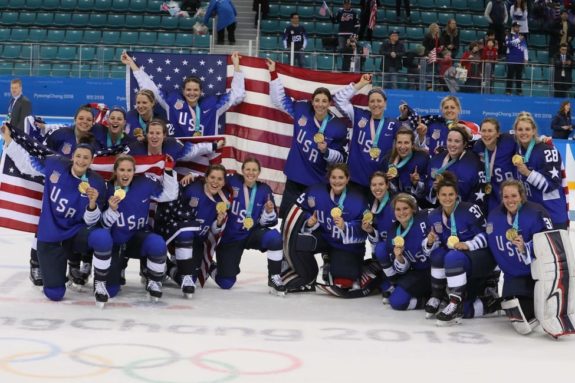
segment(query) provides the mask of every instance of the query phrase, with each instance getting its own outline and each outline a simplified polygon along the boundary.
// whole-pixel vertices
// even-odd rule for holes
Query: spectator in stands
[[[481,88],[481,81],[482,73],[481,66],[482,64],[481,59],[481,55],[478,42],[471,42],[469,46],[467,51],[465,51],[461,59],[461,64],[467,71],[467,80],[464,87],[463,87],[462,91],[470,93],[479,93]]]
[[[8,106],[7,117],[7,121],[10,122],[13,127],[21,131],[24,131],[24,122],[26,117],[32,114],[32,105],[30,101],[22,92],[22,81],[19,79],[13,79],[10,83],[10,88],[11,98]]]
[[[568,21],[568,12],[565,10],[561,12],[560,19],[554,22],[551,27],[549,31],[550,36],[549,47],[549,57],[553,58],[558,51],[561,44],[566,44],[568,48],[569,53],[571,53],[572,49],[571,41],[575,35],[575,26]]]
[[[528,13],[527,4],[526,0],[515,0],[514,4],[510,6],[510,11],[509,11],[512,22],[517,22],[520,27],[519,32],[527,39],[529,34],[528,19]]]
[[[256,12],[255,16],[254,25],[257,29],[259,16],[260,7],[261,5],[261,18],[263,19],[267,19],[269,12],[269,0],[253,0],[252,10]]]
[[[481,52],[481,57],[483,68],[483,80],[485,84],[483,88],[483,93],[492,93],[495,65],[497,61],[498,56],[498,52],[496,46],[496,41],[494,38],[487,40]]]
[[[524,65],[528,62],[528,51],[527,44],[523,36],[519,32],[520,25],[515,21],[512,26],[512,31],[506,36],[507,58],[507,71],[506,94],[511,96],[512,88],[512,83],[515,82],[515,91],[517,95],[522,95],[522,78]]]
[[[568,52],[568,48],[567,44],[561,44],[559,51],[553,58],[554,69],[554,97],[563,98],[568,98],[569,90],[572,85],[572,76],[573,62],[572,55]]]
[[[503,0],[493,0],[488,2],[485,11],[484,15],[490,24],[489,29],[495,32],[495,37],[498,42],[499,54],[501,58],[505,53],[505,26],[507,22],[508,18],[508,13],[507,8]]]
[[[201,1],[199,0],[182,0],[181,10],[186,11],[187,11],[190,17],[193,17],[201,6]]]
[[[373,16],[374,18],[374,26],[377,22],[377,9],[380,5],[380,0],[360,0],[360,19],[358,37],[359,40],[364,40],[372,41],[373,28],[369,27],[371,16],[372,18],[372,12],[375,12]]]
[[[573,130],[573,126],[571,118],[571,104],[569,100],[562,102],[560,108],[558,112],[553,118],[551,123],[552,135],[553,138],[563,139],[567,139]]]
[[[428,33],[424,36],[423,45],[425,49],[425,54],[427,57],[427,61],[428,89],[432,89],[433,80],[433,76],[437,73],[439,73],[439,69],[437,64],[438,58],[443,48],[441,44],[440,35],[440,26],[436,23],[429,24]]]
[[[457,56],[460,42],[458,29],[455,19],[450,19],[448,22],[446,27],[441,34],[441,45],[443,46],[451,51],[451,55],[454,59]]]
[[[456,93],[459,89],[459,85],[456,79],[456,70],[453,65],[453,61],[450,50],[444,49],[441,53],[442,58],[439,61],[439,70],[441,82],[442,82],[450,93]]]
[[[217,15],[217,44],[224,44],[226,28],[228,33],[228,42],[231,44],[235,44],[235,38],[236,20],[237,12],[234,5],[231,0],[210,0],[203,22],[207,25],[211,17]]]
[[[482,40],[482,47],[483,47],[487,46],[487,42],[490,40],[492,40],[494,44],[494,47],[497,51],[498,53],[499,45],[498,47],[498,42],[495,36],[495,32],[491,30],[488,30]],[[498,57],[494,58],[497,59]]]
[[[351,7],[351,0],[343,0],[343,8],[339,9],[336,15],[331,17],[332,23],[339,24],[338,33],[338,48],[340,52],[344,51],[348,45],[347,42],[350,37],[355,34],[359,25],[359,20],[357,15],[355,11]]]
[[[425,65],[426,58],[425,55],[425,49],[422,44],[417,44],[413,50],[407,52],[403,60],[403,65],[406,67],[408,75],[407,74],[408,82],[408,89],[420,90],[420,83],[421,71],[422,65]]]
[[[305,67],[305,57],[303,52],[307,45],[307,37],[305,29],[302,25],[299,24],[299,15],[296,13],[292,13],[290,16],[290,24],[285,28],[283,36],[283,43],[284,49],[287,49],[291,51],[291,43],[294,42],[294,63],[299,67]]]
[[[352,35],[346,40],[346,45],[343,51],[342,66],[342,71],[346,72],[348,71],[353,72],[357,72],[361,71],[361,60],[362,62],[360,47],[358,43],[356,35]]]
[[[411,15],[410,2],[410,0],[403,0],[404,8],[405,8],[406,17],[409,21]],[[401,2],[402,0],[396,0],[396,11],[397,19],[400,19],[401,15]]]
[[[405,49],[403,43],[399,41],[399,33],[397,30],[393,30],[390,34],[389,40],[382,44],[379,54],[384,56],[384,61],[385,89],[397,89],[398,72],[402,69],[402,60],[405,53]]]

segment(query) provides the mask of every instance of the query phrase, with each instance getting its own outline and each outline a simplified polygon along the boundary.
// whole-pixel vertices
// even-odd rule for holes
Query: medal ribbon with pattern
[[[370,118],[370,130],[372,139],[372,143],[371,147],[369,151],[370,156],[374,159],[376,159],[381,155],[381,150],[378,146],[378,143],[384,123],[383,115],[378,124],[377,131],[375,128],[375,122],[373,118],[374,117]]]
[[[519,234],[519,212],[522,206],[520,204],[513,220],[512,227],[506,231],[505,236],[506,234],[506,238],[510,241],[513,241]],[[511,219],[508,212],[508,223],[510,223]]]
[[[204,193],[212,202],[216,203],[216,210],[218,213],[222,213],[226,211],[229,208],[230,204],[228,200],[222,190],[221,190],[217,193],[222,201],[220,202],[216,202],[216,201],[212,195],[207,191],[207,185],[204,185]]]
[[[190,109],[192,116],[193,114],[194,124],[194,131],[193,135],[196,136],[200,136],[202,135],[200,122],[201,122],[201,113],[199,103],[197,103],[194,109]]]
[[[457,201],[449,218],[450,220],[450,235],[447,240],[447,247],[451,249],[453,249],[456,244],[460,242],[458,237],[457,234],[457,230],[455,218],[455,213],[459,203],[459,201]],[[444,221],[445,225],[446,223],[446,218]]]
[[[380,213],[386,205],[388,202],[390,198],[390,195],[388,191],[387,191],[384,196],[382,200],[378,205],[376,209],[376,206],[374,202],[374,205],[372,207],[372,212],[376,215]]]
[[[524,156],[523,156],[525,164],[526,163],[529,161],[532,152],[535,145],[535,140],[536,139],[532,138],[529,144],[526,152]],[[520,147],[520,151],[521,153],[521,149]]]
[[[399,224],[396,230],[396,235],[393,239],[393,245],[397,247],[404,247],[405,245],[405,237],[409,232],[412,226],[414,221],[414,217],[411,217],[405,230],[403,231],[401,230],[402,228],[401,224]]]
[[[497,146],[496,146],[490,158],[489,153],[489,152],[486,146],[484,152],[484,163],[485,169],[486,183],[485,190],[486,194],[490,194],[492,190],[491,179],[492,174],[494,165],[495,158],[496,156]]]
[[[316,117],[314,115],[314,122],[317,127],[318,127],[318,131],[314,136],[314,141],[317,145],[317,143],[321,143],[325,141],[325,135],[324,133],[327,126],[327,124],[331,119],[331,117],[328,113],[320,125],[320,124]]]
[[[246,215],[243,221],[243,227],[248,230],[254,226],[254,220],[252,217],[252,213],[255,201],[257,190],[257,182],[256,182],[249,193],[248,192],[248,188],[246,184],[243,185],[245,203],[246,207]],[[248,194],[249,194],[249,199],[248,198]]]
[[[345,187],[337,203],[338,206],[331,209],[330,215],[333,218],[341,217],[343,213],[343,205],[347,195],[347,187]],[[333,191],[330,191],[331,197],[334,203],[335,203],[335,196],[333,195]]]
[[[138,115],[139,123],[144,135],[147,134],[148,127],[146,122],[145,122],[141,116],[142,115]]]
[[[413,156],[413,152],[409,152],[411,153],[403,159],[398,163],[397,164],[393,163],[388,164],[388,173],[392,172],[391,173],[394,177],[398,175],[398,170],[402,168],[410,161]],[[397,170],[394,171],[390,169],[392,169],[392,168]]]
[[[107,147],[108,148],[110,148],[114,146],[112,142],[112,138],[110,132],[108,131],[106,135]],[[119,145],[124,137],[124,133],[122,132],[119,137],[116,145]]]
[[[438,175],[440,175],[443,173],[460,158],[465,154],[465,150],[460,157],[451,160],[446,163],[445,163],[450,156],[448,154],[445,158],[443,162],[443,166],[435,171],[435,175],[433,178]]]

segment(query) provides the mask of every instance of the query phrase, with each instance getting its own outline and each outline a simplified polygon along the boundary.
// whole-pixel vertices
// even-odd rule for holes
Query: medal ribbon
[[[397,227],[396,232],[396,236],[400,236],[404,238],[407,235],[411,228],[414,220],[412,216],[409,221],[406,229],[402,232],[401,229],[402,228],[401,224]]]
[[[535,145],[535,140],[536,139],[532,138],[528,146],[526,153],[523,157],[524,159],[524,163],[527,163],[529,160],[532,152]],[[521,149],[520,147],[520,151],[521,153]]]
[[[398,163],[397,164],[393,163],[392,164],[388,164],[388,168],[391,167],[397,167],[395,168],[400,169],[403,167],[410,161],[413,156],[413,152],[411,152],[408,156],[403,159]]]
[[[123,189],[126,193],[129,191],[129,186],[124,187],[116,185],[114,188],[115,192],[117,190]]]
[[[371,135],[373,139],[371,148],[378,148],[378,143],[381,132],[383,127],[384,121],[383,115],[378,124],[377,130],[375,130],[375,123],[373,118],[370,119],[370,129]]]
[[[201,135],[201,128],[200,124],[201,116],[199,105],[198,103],[195,108],[195,113],[194,110],[191,110],[191,114],[193,115],[194,123],[194,133],[200,133]]]
[[[112,138],[110,132],[107,132],[107,148],[110,148],[114,146],[112,143]],[[123,139],[124,135],[123,131],[119,137],[118,142],[119,143]]]
[[[221,189],[218,193],[219,196],[223,203],[224,201],[229,208],[229,206],[230,204],[228,199],[226,197],[222,190]],[[209,199],[215,203],[217,203],[217,202],[214,198],[207,190],[207,185],[204,185],[204,193]]]
[[[449,157],[449,155],[447,155],[444,160],[443,163],[444,163],[442,167],[440,169],[436,170],[436,175],[439,175],[446,171],[448,168],[458,160],[458,158],[453,159],[446,163],[445,162]],[[463,155],[465,152],[462,154]]]
[[[328,113],[325,118],[323,120],[320,127],[320,124],[316,117],[314,115],[314,121],[319,130],[318,132],[322,134],[324,134],[325,129],[326,129],[327,124],[331,119],[331,117]]]
[[[451,236],[457,236],[457,231],[455,217],[455,212],[458,206],[459,202],[458,200],[450,216],[450,228]],[[443,218],[444,216],[443,221],[446,226],[446,218],[444,213]]]
[[[484,154],[484,160],[486,179],[486,183],[490,183],[496,155],[497,147],[495,148],[491,157],[490,159],[489,154],[487,147],[485,147]]]
[[[83,174],[80,178],[81,182],[89,182],[89,180],[86,174]]]
[[[139,122],[140,126],[145,134],[147,134],[147,123],[142,119],[141,115],[138,115]]]
[[[372,212],[376,214],[376,215],[379,214],[386,205],[388,202],[390,198],[389,192],[386,192],[386,193],[383,198],[383,200],[379,204],[376,210],[375,205],[374,203],[374,206],[372,208]]]
[[[517,231],[519,230],[519,226],[518,222],[519,218],[519,212],[522,206],[520,204],[519,206],[516,213],[514,218],[513,219],[512,228],[516,230]],[[510,223],[511,219],[510,215],[509,217],[508,215],[508,223]]]
[[[244,196],[246,207],[246,218],[251,218],[257,190],[257,183],[255,183],[252,188],[251,192],[249,194],[247,185],[244,184],[243,189],[244,187]],[[248,198],[248,193],[249,195],[249,201]]]
[[[347,195],[347,187],[345,187],[337,203],[338,206],[341,211],[343,211],[343,205]],[[335,196],[333,195],[333,191],[330,191],[331,196],[334,203],[335,203]]]

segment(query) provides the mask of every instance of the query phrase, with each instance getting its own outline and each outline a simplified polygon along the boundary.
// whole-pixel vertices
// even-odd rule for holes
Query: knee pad
[[[380,264],[384,267],[388,265],[391,265],[391,261],[389,255],[386,251],[386,247],[385,243],[379,241],[375,247],[375,251],[374,251],[376,259],[378,260]]]
[[[106,285],[106,288],[110,297],[111,298],[115,297],[120,291],[121,290],[121,286],[119,285]]]
[[[451,250],[445,255],[444,262],[444,269],[465,269],[466,262],[467,258],[463,252],[456,250]]]
[[[191,247],[193,243],[193,240],[195,236],[195,232],[187,231],[183,231],[185,232],[180,232],[176,237],[174,241],[175,246],[178,247]]]
[[[411,294],[410,294],[400,286],[397,286],[393,291],[389,297],[389,303],[391,307],[395,310],[405,310],[408,308],[411,298]]]
[[[88,239],[88,243],[89,247],[93,249],[95,252],[102,253],[111,251],[113,246],[113,241],[109,231],[104,229],[97,229],[92,231],[89,235]]]
[[[66,291],[66,287],[65,286],[62,286],[58,287],[44,287],[43,290],[44,293],[47,298],[53,301],[60,301],[62,300],[64,296]]]
[[[263,235],[262,240],[262,247],[268,250],[281,250],[283,247],[283,243],[281,235],[277,230],[269,230]]]
[[[231,289],[235,283],[236,281],[236,277],[221,277],[216,275],[215,281],[221,289]]]
[[[150,233],[145,239],[142,245],[142,251],[146,257],[157,258],[161,258],[165,256],[167,252],[166,244],[162,237],[156,234]]]

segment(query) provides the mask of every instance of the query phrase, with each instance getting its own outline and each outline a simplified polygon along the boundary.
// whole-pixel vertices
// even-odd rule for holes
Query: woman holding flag
[[[517,152],[512,158],[512,162],[516,169],[516,178],[523,183],[527,195],[531,201],[541,204],[550,214],[555,229],[567,229],[569,224],[567,207],[566,194],[564,187],[564,170],[560,154],[557,148],[540,141],[537,132],[537,126],[530,112],[521,112],[517,117],[513,127],[517,143]]]
[[[322,87],[315,89],[310,101],[306,100],[295,101],[285,94],[284,88],[276,71],[276,63],[268,58],[267,63],[271,78],[270,87],[270,94],[273,105],[291,116],[294,121],[294,129],[292,142],[285,165],[284,172],[287,178],[280,208],[280,218],[284,218],[299,196],[308,186],[324,182],[327,166],[345,162],[345,148],[347,129],[343,121],[329,112],[330,105],[332,98],[330,91]]]
[[[216,250],[217,267],[213,266],[210,273],[215,282],[223,289],[229,289],[236,283],[236,277],[240,271],[240,263],[243,251],[252,248],[266,253],[268,269],[268,285],[272,294],[284,295],[286,290],[280,275],[283,255],[283,243],[280,231],[271,228],[278,223],[278,218],[271,188],[266,184],[258,180],[261,170],[260,162],[254,158],[247,158],[242,165],[242,175],[236,174],[231,174],[226,177],[226,185],[234,191],[234,198],[228,216],[228,220],[221,240]]]
[[[200,78],[192,76],[185,77],[181,87],[181,92],[165,92],[159,89],[147,73],[139,68],[132,58],[124,51],[121,57],[122,63],[130,67],[141,89],[145,89],[152,92],[160,105],[166,109],[171,126],[168,135],[177,137],[208,136],[223,134],[218,129],[218,120],[228,109],[242,102],[245,96],[245,81],[239,65],[240,57],[238,52],[233,52],[230,57],[234,67],[234,73],[230,91],[220,96],[202,96],[202,82]]]
[[[440,206],[429,213],[427,221],[428,233],[422,244],[425,255],[431,258],[431,297],[425,305],[426,318],[430,319],[436,316],[438,327],[459,323],[462,317],[469,318],[480,316],[497,310],[498,301],[492,296],[479,296],[485,288],[486,282],[495,267],[495,263],[491,254],[487,248],[487,241],[485,231],[485,219],[478,205],[459,200],[459,184],[455,175],[447,170],[437,182],[437,196]],[[446,301],[446,286],[449,296],[445,307],[441,309],[442,301]]]
[[[387,97],[384,91],[378,87],[372,88],[368,93],[368,110],[353,106],[350,99],[360,90],[371,83],[371,75],[365,73],[357,84],[350,84],[334,94],[334,101],[337,108],[352,121],[353,127],[349,148],[348,164],[351,172],[351,182],[361,187],[364,192],[368,194],[369,181],[371,174],[380,169],[384,166],[384,158],[391,149],[396,132],[400,125],[395,119],[386,118],[383,116],[387,105]]]

